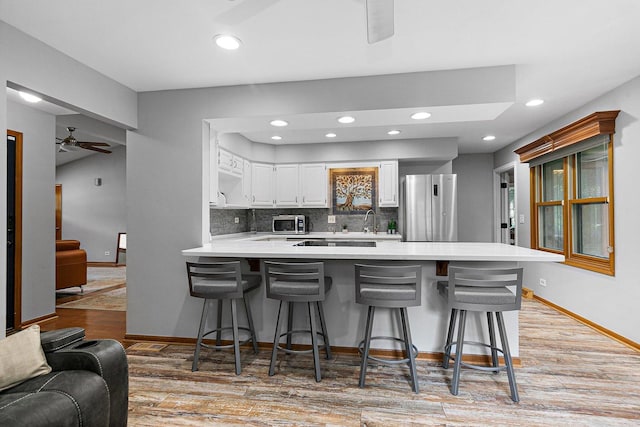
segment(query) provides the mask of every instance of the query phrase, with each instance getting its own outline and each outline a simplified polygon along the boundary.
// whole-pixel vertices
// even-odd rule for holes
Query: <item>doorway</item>
[[[7,227],[6,282],[6,332],[18,329],[21,325],[21,304],[22,242],[22,171],[23,137],[22,133],[8,130],[7,135]]]
[[[516,186],[515,165],[511,163],[500,168],[494,169],[494,225],[495,223],[494,241],[506,244],[513,245],[517,245],[517,238],[516,213],[517,209],[516,194]]]

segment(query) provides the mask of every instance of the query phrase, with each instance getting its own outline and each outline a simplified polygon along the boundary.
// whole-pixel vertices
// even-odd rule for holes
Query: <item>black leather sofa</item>
[[[80,328],[67,328],[41,333],[41,343],[48,363],[52,368],[52,372],[28,380],[9,389],[0,392],[0,426],[81,426],[85,427],[98,426],[118,427],[127,425],[128,409],[128,366],[124,347],[116,340],[84,340],[84,330]]]

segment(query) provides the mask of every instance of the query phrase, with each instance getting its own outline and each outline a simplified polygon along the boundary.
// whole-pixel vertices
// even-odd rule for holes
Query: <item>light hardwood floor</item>
[[[524,300],[520,318],[521,335],[520,354],[522,365],[516,372],[521,401],[517,405],[510,400],[506,375],[463,370],[459,396],[452,396],[449,391],[451,369],[444,371],[438,363],[418,361],[418,370],[421,392],[417,395],[411,392],[406,367],[372,366],[368,372],[366,389],[358,388],[359,361],[356,356],[339,354],[329,361],[321,358],[323,379],[321,383],[314,382],[310,355],[280,356],[275,377],[267,376],[270,352],[263,350],[256,356],[245,346],[242,351],[243,372],[239,377],[234,374],[232,352],[203,350],[199,372],[191,372],[193,345],[169,345],[157,351],[145,350],[144,343],[135,343],[127,349],[130,373],[129,426],[288,425],[392,426],[399,425],[544,425],[597,426],[640,425],[640,353],[606,337],[586,326],[536,301]],[[87,336],[104,335],[103,325],[95,325],[88,313]],[[114,325],[114,338],[122,339],[125,331]],[[102,330],[98,333],[90,332],[95,327]],[[120,314],[103,312],[109,317]]]

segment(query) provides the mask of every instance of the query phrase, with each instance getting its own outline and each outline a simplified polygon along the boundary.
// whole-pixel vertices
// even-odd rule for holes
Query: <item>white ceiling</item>
[[[338,141],[452,137],[458,138],[460,152],[492,152],[640,74],[640,0],[540,0],[536,1],[492,0],[395,0],[395,36],[373,45],[367,44],[364,0],[190,0],[184,3],[173,0],[58,0],[50,3],[37,0],[0,0],[0,19],[131,88],[140,91],[294,81],[508,65],[515,65],[515,93],[513,102],[501,109],[490,103],[485,111],[477,106],[449,104],[452,121],[409,123],[393,109],[372,111],[331,142]],[[323,135],[334,127],[339,111],[307,121],[306,127],[300,125],[278,130],[283,143],[325,142]],[[273,128],[236,117],[238,125],[228,131],[238,131],[253,140],[272,143]],[[243,47],[234,53],[214,48],[212,36],[229,31],[242,39]],[[532,98],[545,98],[544,105],[529,109],[522,104]],[[385,134],[391,126],[403,130],[396,138]],[[489,144],[480,138],[491,132],[497,139]],[[475,109],[469,118],[460,108]],[[426,98],[420,107],[433,107]],[[305,117],[290,116],[291,123]]]

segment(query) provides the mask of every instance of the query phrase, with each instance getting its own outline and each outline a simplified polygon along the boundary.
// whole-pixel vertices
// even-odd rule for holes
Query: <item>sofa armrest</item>
[[[66,328],[49,331],[41,331],[40,337],[41,345],[45,353],[56,351],[80,341],[84,339],[85,335],[85,329],[78,327],[69,327],[71,328]]]
[[[110,426],[126,426],[128,415],[128,365],[125,351],[123,347],[117,340],[90,340],[78,342],[54,352],[46,353],[47,361],[54,371],[67,370],[88,370],[96,373],[104,379],[108,386],[110,399]]]

